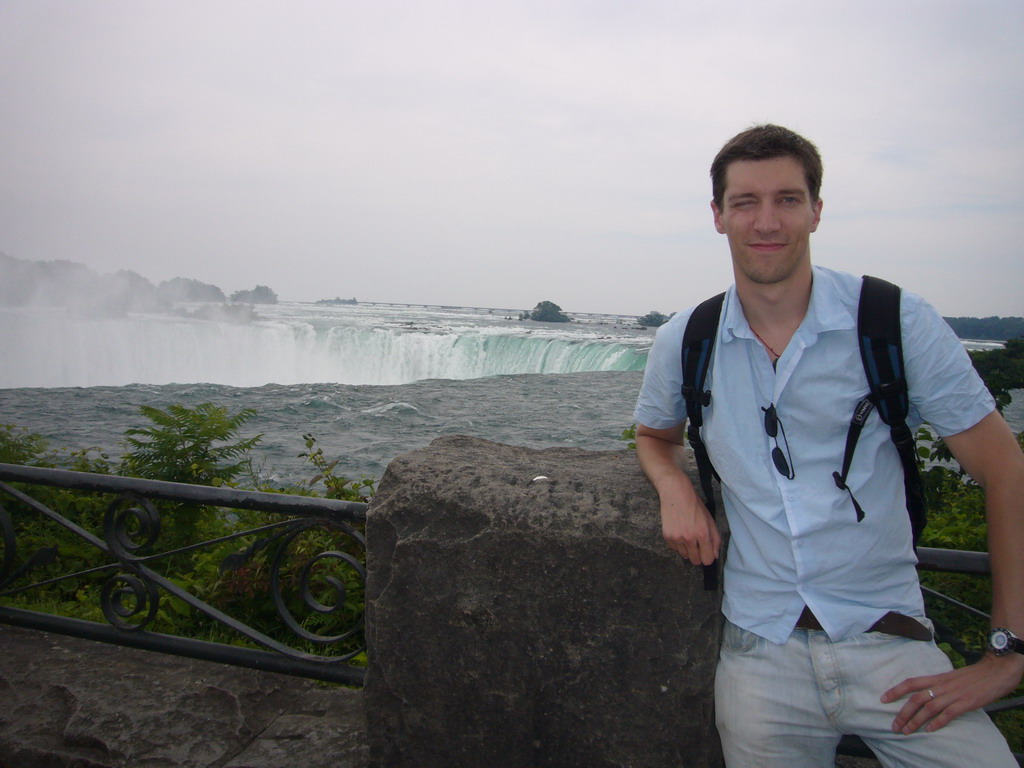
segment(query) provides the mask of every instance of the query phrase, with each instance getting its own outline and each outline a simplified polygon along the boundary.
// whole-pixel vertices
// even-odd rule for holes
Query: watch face
[[[990,645],[994,651],[998,652],[1007,649],[1009,644],[1009,637],[1005,632],[997,630],[991,633],[990,638]]]

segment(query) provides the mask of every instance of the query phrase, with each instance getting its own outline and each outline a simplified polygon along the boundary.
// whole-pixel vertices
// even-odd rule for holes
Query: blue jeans
[[[832,768],[835,764],[835,749],[843,733],[861,736],[887,768],[1019,768],[1004,739],[983,711],[968,712],[935,733],[893,734],[890,726],[904,701],[881,704],[881,694],[906,678],[942,672],[952,668],[945,654],[932,642],[917,641],[871,632],[833,643],[823,631],[794,630],[785,646],[775,645],[726,621],[715,684],[716,719],[727,765],[731,768]]]

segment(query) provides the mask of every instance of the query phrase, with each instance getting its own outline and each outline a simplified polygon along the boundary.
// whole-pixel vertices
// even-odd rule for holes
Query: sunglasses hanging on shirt
[[[789,447],[784,428],[777,414],[776,408],[773,403],[767,408],[761,408],[765,415],[764,420],[764,427],[767,435],[775,441],[775,445],[771,453],[771,457],[778,472],[783,476],[791,480],[795,478],[795,472]],[[785,452],[781,449],[778,437],[780,431],[782,435],[782,443],[785,447]]]

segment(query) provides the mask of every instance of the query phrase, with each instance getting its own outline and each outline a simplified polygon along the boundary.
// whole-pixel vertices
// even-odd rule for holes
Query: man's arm
[[[636,448],[641,467],[659,494],[664,538],[670,547],[695,565],[710,565],[718,556],[721,538],[714,521],[696,492],[692,483],[684,471],[685,457],[682,440],[684,424],[661,430],[638,424],[636,432]]]
[[[973,427],[944,440],[961,465],[985,491],[988,538],[993,587],[992,626],[1007,628],[1024,638],[1024,485],[1024,457],[1014,436],[1000,414],[994,411]],[[1024,655],[1013,653],[1000,657],[988,652],[978,663],[946,674],[907,679],[881,696],[884,703],[910,695],[893,724],[893,731],[911,733],[923,726],[926,731],[937,730],[964,712],[982,707],[1006,695],[1019,684],[1024,673]]]

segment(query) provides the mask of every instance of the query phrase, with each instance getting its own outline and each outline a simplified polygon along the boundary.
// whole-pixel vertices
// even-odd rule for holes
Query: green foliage
[[[15,425],[0,425],[0,463],[8,463],[51,468],[60,468],[100,474],[109,474],[112,469],[107,455],[95,447],[71,451],[50,449],[47,440],[40,435],[28,431]]]
[[[622,431],[620,439],[627,442],[627,449],[636,450],[636,424],[634,423]]]
[[[126,429],[126,443],[130,449],[122,458],[121,474],[143,478],[218,487],[236,484],[237,477],[251,468],[250,450],[262,439],[260,435],[240,440],[236,437],[243,424],[256,413],[250,409],[244,409],[232,417],[225,408],[204,402],[193,409],[180,405],[170,405],[166,410],[144,405],[139,411],[152,422],[152,427]],[[218,513],[216,508],[184,503],[169,502],[161,506],[165,531],[162,541],[167,545],[175,548],[183,546]]]
[[[364,603],[363,584],[355,570],[337,556],[321,557],[324,552],[342,552],[361,562],[366,554],[354,538],[337,526],[323,522],[314,527],[297,526],[269,513],[235,510],[231,520],[222,516],[215,522],[220,529],[206,528],[197,537],[206,540],[222,535],[268,526],[277,526],[245,537],[226,540],[192,552],[190,566],[177,572],[181,574],[172,579],[177,585],[206,603],[257,630],[282,642],[293,644],[295,639],[285,630],[270,595],[275,558],[281,553],[281,566],[277,574],[285,607],[306,631],[326,636],[341,634],[358,624]],[[231,644],[252,645],[250,641],[176,598],[162,599],[153,630],[172,634]],[[301,591],[306,567],[310,569],[307,583],[314,598],[326,606],[340,605],[340,610],[330,613],[311,611],[303,602]],[[349,653],[362,644],[362,636],[357,633],[346,646],[332,648],[331,653]],[[324,650],[313,644],[299,644],[304,651],[320,654]],[[344,594],[339,592],[336,585],[343,585]]]
[[[205,402],[193,409],[178,405],[170,405],[166,411],[150,406],[142,406],[139,411],[156,426],[126,429],[126,443],[131,449],[122,459],[122,475],[212,486],[230,485],[235,478],[251,467],[249,452],[261,441],[262,435],[244,439],[235,439],[241,426],[256,414],[253,409],[244,409],[234,416],[229,416],[226,408]]]
[[[307,452],[298,455],[304,457],[319,471],[303,485],[310,488],[318,483],[322,483],[326,489],[325,498],[362,502],[368,502],[374,491],[374,480],[367,477],[357,480],[350,480],[344,477],[336,476],[333,471],[339,460],[328,461],[324,455],[322,449],[316,445],[316,440],[313,434],[303,434]]]
[[[47,522],[35,511],[21,501],[6,496],[0,499],[11,521],[21,559],[14,564],[20,567],[31,565],[33,576],[39,579],[53,578],[94,568],[104,562],[102,553],[70,530]],[[49,450],[47,441],[41,436],[10,425],[1,425],[0,430],[0,461],[28,466],[55,467],[102,473],[109,473],[109,461],[101,454],[94,456],[94,449],[65,453]],[[56,581],[44,592],[36,591],[22,595],[15,602],[19,607],[91,620],[102,620],[97,601],[87,607],[79,602],[93,590],[97,590],[105,577],[100,574],[84,574]],[[55,487],[33,486],[29,489],[19,486],[40,503],[59,512],[72,523],[91,531],[101,530],[108,499]],[[4,553],[4,558],[16,556],[13,551]]]
[[[645,316],[638,318],[637,323],[641,326],[647,328],[655,328],[667,323],[671,316],[667,316],[657,311],[651,311]]]
[[[522,320],[526,319],[544,322],[571,322],[571,318],[564,314],[558,305],[550,301],[543,301],[538,303],[532,312],[521,314],[519,319]]]
[[[27,431],[14,425],[0,424],[0,463],[27,465],[33,464],[38,457],[47,450],[47,441],[39,435]]]
[[[1024,338],[1008,339],[1004,348],[984,351],[973,351],[969,353],[975,368],[985,382],[996,401],[997,407],[1000,411],[1011,402],[1011,390],[1024,388]]]

